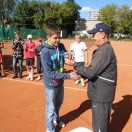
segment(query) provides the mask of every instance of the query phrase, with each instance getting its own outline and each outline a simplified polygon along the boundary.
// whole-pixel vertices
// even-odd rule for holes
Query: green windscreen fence
[[[33,29],[21,28],[20,31],[21,36],[23,39],[27,39],[27,35],[30,34],[33,36],[33,39],[37,39],[37,38],[41,37],[45,39],[46,39],[46,31],[41,29]],[[10,40],[14,39],[15,35],[14,37],[14,33],[16,30],[12,28],[6,28],[1,26],[0,29],[0,40]]]
[[[33,37],[33,39],[37,39],[37,38],[41,37],[45,39],[46,39],[46,32],[44,30],[40,29],[33,29],[21,28],[20,33],[22,38],[26,39],[28,34],[31,34]]]
[[[0,29],[0,40],[3,40],[3,30],[1,26]]]

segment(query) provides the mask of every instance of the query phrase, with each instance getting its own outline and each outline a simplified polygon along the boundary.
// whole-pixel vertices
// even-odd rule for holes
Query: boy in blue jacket
[[[59,27],[55,26],[51,26],[46,29],[47,34],[47,41],[43,43],[42,49],[41,52],[41,60],[43,71],[43,77],[46,93],[46,122],[47,132],[55,132],[55,126],[58,125],[61,127],[65,127],[65,126],[64,122],[60,120],[59,113],[60,108],[63,101],[64,95],[64,79],[71,79],[76,80],[80,77],[75,73],[74,72],[68,73],[63,73],[64,67],[64,54],[66,51],[66,50],[63,44],[60,43],[60,33],[61,31]]]

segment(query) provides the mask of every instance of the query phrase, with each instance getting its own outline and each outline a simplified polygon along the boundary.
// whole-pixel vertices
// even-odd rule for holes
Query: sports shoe
[[[80,80],[76,80],[75,83],[75,84],[79,84]]]
[[[62,121],[61,121],[57,124],[61,127],[64,128],[66,126],[64,122]]]
[[[84,79],[81,78],[81,84],[84,88],[85,86]]]
[[[85,87],[84,81],[83,83],[80,84],[84,87]]]
[[[30,78],[29,74],[26,78],[26,80],[29,80]]]
[[[40,80],[40,76],[38,76],[36,80],[38,80],[36,81]]]
[[[30,80],[33,81],[33,77],[30,77]]]
[[[21,74],[19,77],[20,79],[23,78]]]
[[[53,120],[54,125],[57,126],[58,125],[63,128],[66,126],[64,122],[63,121],[59,121]]]
[[[1,73],[1,77],[4,77],[6,75],[3,73]]]
[[[19,78],[21,79],[22,78],[22,74],[19,74]]]
[[[18,77],[19,76],[15,75],[11,78],[14,79]]]

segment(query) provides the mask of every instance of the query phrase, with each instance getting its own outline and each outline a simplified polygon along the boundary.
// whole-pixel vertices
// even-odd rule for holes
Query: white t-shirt
[[[70,47],[70,51],[74,52],[75,63],[76,62],[84,62],[85,60],[84,61],[85,57],[85,53],[84,55],[85,51],[86,49],[87,51],[87,47],[85,43],[83,42],[79,42],[81,43],[74,42]]]

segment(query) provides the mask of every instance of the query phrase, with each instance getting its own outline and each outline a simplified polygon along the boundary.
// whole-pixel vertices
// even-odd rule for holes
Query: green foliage
[[[101,21],[107,24],[111,27],[112,33],[116,33],[120,35],[121,34],[132,35],[132,11],[128,5],[125,5],[121,7],[117,7],[116,5],[112,4],[110,5],[108,5],[102,8],[101,8],[99,17],[98,17],[100,21]]]
[[[132,23],[132,10],[129,9],[131,8],[126,5],[123,6],[117,10],[118,17],[120,18],[117,22],[117,28],[116,29],[117,33],[129,34],[132,28],[131,29]]]
[[[116,15],[117,6],[113,4],[109,4],[111,5],[106,5],[105,7],[100,9],[100,11],[99,20],[107,24],[111,27],[112,32],[115,32],[116,21],[115,20],[117,16]]]
[[[11,17],[13,10],[14,12],[14,8],[17,2],[17,0],[9,0],[11,1],[7,0],[0,0],[0,23],[2,23],[5,19],[8,23],[11,19]]]
[[[82,8],[73,1],[72,2],[70,1],[68,2],[66,2],[62,4],[63,19],[63,23],[62,28],[68,29],[67,30],[68,34],[71,35],[73,30],[75,30],[75,21],[79,19],[80,19],[80,15],[79,10]]]
[[[17,28],[25,27],[28,28],[35,28],[34,23],[34,14],[38,11],[38,7],[37,9],[38,4],[34,1],[29,2],[28,0],[21,0],[23,1],[19,2],[13,14],[13,24],[14,24],[13,26]]]
[[[46,29],[47,25],[53,24],[53,25],[55,24],[59,26],[64,30],[67,30],[68,34],[71,34],[72,32],[75,28],[75,21],[78,19],[80,19],[80,15],[79,10],[82,8],[73,1],[75,0],[70,0],[61,4],[54,2],[48,1],[42,2],[44,1],[30,0],[32,1],[26,0],[22,0],[18,5],[15,10],[13,14],[13,23],[15,27],[19,28],[23,27],[32,28]]]

